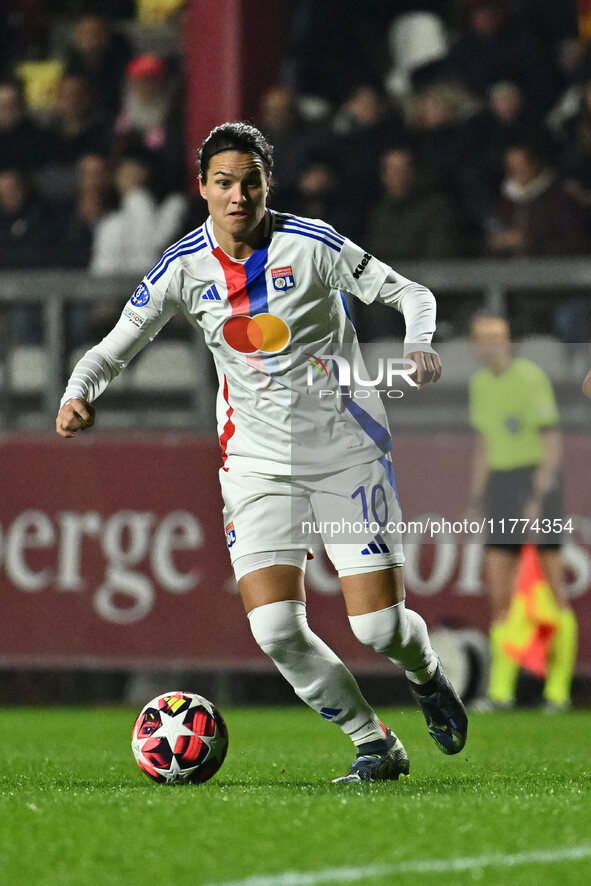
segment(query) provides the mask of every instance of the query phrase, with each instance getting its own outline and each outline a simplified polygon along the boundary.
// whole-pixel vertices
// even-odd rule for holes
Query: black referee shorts
[[[506,471],[493,471],[489,475],[485,498],[485,512],[487,516],[487,534],[485,542],[487,546],[501,548],[517,553],[523,544],[530,543],[547,550],[560,548],[562,541],[563,507],[563,486],[561,477],[556,477],[552,486],[544,498],[541,506],[539,520],[533,525],[526,525],[523,519],[525,506],[534,494],[534,480],[537,468],[533,466]]]

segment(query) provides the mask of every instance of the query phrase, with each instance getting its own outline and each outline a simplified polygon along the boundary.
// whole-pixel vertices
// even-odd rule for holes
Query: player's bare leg
[[[244,607],[247,615],[256,608],[273,603],[288,600],[296,600],[305,602],[304,574],[301,570],[294,566],[280,564],[275,566],[255,570],[245,575],[239,582],[239,587]]]
[[[340,580],[348,616],[356,616],[385,609],[405,600],[405,591],[402,567],[394,567],[348,576],[342,576]]]
[[[239,581],[240,590],[253,635],[261,648],[272,660],[300,698],[326,719],[337,724],[352,740],[361,753],[371,752],[375,744],[387,743],[392,752],[390,759],[380,770],[355,780],[376,780],[397,779],[400,773],[408,774],[409,764],[401,744],[381,723],[375,713],[363,697],[353,676],[332,650],[311,630],[307,622],[303,571],[295,566],[274,565],[247,573]]]
[[[514,704],[519,665],[504,652],[507,628],[507,622],[518,571],[520,547],[516,546],[510,550],[493,546],[485,548],[485,580],[491,613],[490,642],[490,655],[491,661],[488,691],[488,699],[496,706],[510,706]]]
[[[549,710],[567,709],[570,705],[571,684],[575,666],[577,649],[577,622],[575,614],[569,604],[564,575],[564,562],[560,549],[552,548],[547,549],[542,546],[538,550],[543,568],[559,608],[555,633],[553,637],[544,689],[544,697]]]
[[[445,675],[431,646],[425,622],[417,613],[406,608],[402,566],[397,566],[341,577],[341,583],[352,630],[360,641],[404,669],[412,692],[423,710],[431,737],[445,754],[457,754],[464,746],[467,734],[467,719],[463,705]]]

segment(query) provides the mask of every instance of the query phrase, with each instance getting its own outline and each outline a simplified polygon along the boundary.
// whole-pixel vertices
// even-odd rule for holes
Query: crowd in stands
[[[323,219],[385,260],[586,254],[591,250],[591,46],[580,37],[576,0],[555,0],[547,5],[523,0],[444,0],[436,2],[297,0],[290,4],[282,82],[262,94],[256,123],[274,145],[275,169],[271,207]],[[183,134],[182,63],[178,48],[162,54],[138,50],[123,24],[136,15],[159,25],[181,20],[183,0],[133,0],[95,4],[7,0],[0,16],[4,65],[0,72],[0,269],[49,266],[88,268],[93,274],[144,273],[167,244],[204,219],[204,206],[191,194]],[[34,9],[59,13],[62,28],[57,41],[44,15],[33,16]]]

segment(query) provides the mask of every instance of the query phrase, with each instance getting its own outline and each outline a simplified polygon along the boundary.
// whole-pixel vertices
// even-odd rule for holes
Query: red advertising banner
[[[233,578],[225,542],[218,479],[220,460],[217,442],[184,435],[103,435],[95,433],[73,440],[8,435],[0,439],[0,581],[3,627],[0,637],[1,664],[138,666],[183,664],[204,667],[264,667],[269,664],[252,639]],[[465,625],[487,630],[488,613],[481,575],[481,545],[463,541],[451,521],[464,519],[472,441],[468,435],[437,435],[429,438],[403,435],[394,441],[394,460],[405,520],[430,526],[420,537],[416,528],[405,536],[406,576],[409,604],[421,612],[431,627],[440,624]],[[591,520],[585,483],[591,452],[587,437],[571,437],[566,440],[566,510],[575,528],[565,545],[570,593],[580,626],[579,672],[591,672]],[[309,618],[314,629],[354,668],[379,670],[384,666],[380,658],[360,645],[349,629],[336,576],[321,551],[308,565]]]

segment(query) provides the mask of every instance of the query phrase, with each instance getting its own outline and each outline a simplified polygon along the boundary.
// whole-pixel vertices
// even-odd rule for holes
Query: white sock
[[[361,615],[349,617],[352,630],[359,640],[379,653],[386,655],[390,660],[404,669],[409,680],[416,683],[426,683],[436,671],[438,661],[429,640],[426,624],[418,613],[406,609],[404,601],[385,609]]]
[[[301,699],[325,718],[338,725],[357,745],[384,738],[384,733],[376,715],[363,697],[353,676],[332,650],[310,629],[307,620],[305,602],[292,600],[272,603],[255,608],[248,615],[253,636],[260,647],[274,662],[278,669]]]

